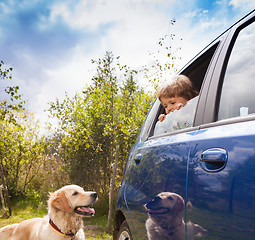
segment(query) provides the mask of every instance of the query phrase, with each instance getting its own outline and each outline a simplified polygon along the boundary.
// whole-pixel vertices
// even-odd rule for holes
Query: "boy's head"
[[[184,105],[185,103],[197,95],[197,93],[193,88],[192,83],[189,79],[189,78],[184,75],[177,75],[172,82],[168,84],[161,87],[158,91],[157,96],[165,109],[166,113],[167,114],[175,110],[175,109],[179,109],[178,106],[180,104]]]
[[[178,110],[187,103],[188,100],[182,97],[171,97],[173,98],[165,97],[161,97],[161,101],[160,99],[162,105],[165,109],[165,113],[168,114],[171,112],[175,111],[173,110]]]
[[[161,97],[165,97],[169,98],[176,97],[182,97],[188,100],[192,99],[195,95],[196,95],[192,85],[192,83],[188,77],[184,75],[176,75],[178,76],[174,77],[173,82],[167,84],[163,86],[158,90],[157,96],[161,101]]]

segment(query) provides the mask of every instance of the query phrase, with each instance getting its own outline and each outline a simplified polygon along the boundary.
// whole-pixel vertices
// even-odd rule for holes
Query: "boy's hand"
[[[160,114],[160,116],[158,118],[159,121],[161,122],[165,120],[166,116],[165,114]]]
[[[175,110],[179,110],[180,108],[184,106],[183,103],[180,103],[176,105]]]

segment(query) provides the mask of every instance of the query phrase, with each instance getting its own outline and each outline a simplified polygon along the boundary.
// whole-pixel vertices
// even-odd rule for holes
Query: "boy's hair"
[[[198,93],[197,91],[193,89],[192,83],[188,77],[184,75],[178,75],[173,79],[174,81],[163,86],[158,90],[157,95],[158,98],[161,99],[161,97],[165,97],[169,98],[176,97],[182,97],[188,100],[189,100],[198,95]]]

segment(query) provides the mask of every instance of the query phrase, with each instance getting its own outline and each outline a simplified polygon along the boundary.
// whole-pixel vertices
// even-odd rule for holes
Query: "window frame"
[[[159,115],[162,111],[163,107],[158,99],[156,99],[148,114],[144,123],[141,129],[141,130],[138,141],[143,142],[148,141],[146,140],[151,139],[158,138],[164,136],[173,135],[185,132],[190,132],[196,130],[198,130],[198,128],[195,124],[195,120],[197,115],[196,113],[198,108],[198,105],[203,106],[204,106],[204,102],[200,100],[201,97],[199,92],[199,97],[196,111],[194,117],[193,127],[182,129],[167,133],[161,134],[162,135],[153,136],[153,132]],[[206,80],[205,80],[209,69],[211,68],[211,64],[215,56],[216,52],[218,52],[219,47],[221,44],[221,38],[217,38],[216,40],[211,43],[198,54],[180,70],[178,74],[183,74],[188,75],[188,73],[194,72],[194,68],[195,69],[204,61],[202,61],[205,57],[206,55],[210,54],[210,51],[213,51],[212,57],[210,59],[212,60],[209,61],[207,69],[204,74],[204,78],[200,85],[200,93],[204,88],[204,84]]]

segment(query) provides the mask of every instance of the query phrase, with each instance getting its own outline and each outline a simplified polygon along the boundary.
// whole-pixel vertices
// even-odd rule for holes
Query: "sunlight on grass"
[[[1,209],[0,212],[0,228],[4,226],[9,225],[15,223],[19,223],[23,221],[28,219],[42,217],[46,215],[47,215],[47,210],[46,205],[40,204],[37,207],[33,202],[27,201],[20,201],[14,204],[12,211],[12,215],[11,217],[6,219],[1,217],[3,215],[3,211]],[[108,240],[112,239],[112,238],[111,234],[107,233],[105,229],[105,228],[107,221],[107,216],[94,216],[96,217],[89,218],[85,218],[84,221],[84,227],[85,225],[84,231],[86,238],[86,240]],[[88,229],[90,228],[95,228],[92,230]]]
[[[15,206],[12,210],[12,216],[9,218],[0,218],[0,227],[15,223],[18,223],[25,220],[33,218],[42,217],[47,214],[47,209],[39,206],[36,208],[29,206],[25,205],[27,206],[23,207]],[[0,216],[4,215],[3,214],[2,210],[1,212],[0,210]]]
[[[85,234],[86,240],[102,240],[100,239],[107,240],[111,240],[112,238],[112,236],[107,233],[104,233],[106,232],[100,234],[100,233],[98,234],[97,232],[97,234],[91,231],[86,232],[88,233],[85,232]]]

